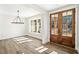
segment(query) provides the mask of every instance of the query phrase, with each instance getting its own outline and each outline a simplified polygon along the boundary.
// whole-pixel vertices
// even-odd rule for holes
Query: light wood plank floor
[[[76,53],[74,52],[73,52],[65,48],[58,46],[55,44],[51,44],[49,43],[44,45],[41,43],[42,41],[38,39],[28,36],[23,36],[21,37],[12,38],[10,39],[0,40],[0,54],[63,54]]]

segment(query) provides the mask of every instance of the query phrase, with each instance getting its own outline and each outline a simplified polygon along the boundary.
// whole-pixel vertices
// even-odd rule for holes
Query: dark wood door
[[[58,14],[54,14],[56,15],[52,15],[51,18],[51,41],[52,41],[57,43],[58,39],[57,41],[58,37]]]
[[[50,41],[53,42],[61,44],[67,46],[74,48],[75,46],[75,9],[71,9],[69,10],[63,11],[55,13],[50,15]]]

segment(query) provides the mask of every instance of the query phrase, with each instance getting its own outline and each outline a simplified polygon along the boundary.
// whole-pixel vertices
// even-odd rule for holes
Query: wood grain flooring
[[[58,46],[55,44],[47,43],[49,44],[44,44],[44,45],[41,43],[42,41],[38,39],[28,36],[24,36],[20,37],[12,38],[10,39],[0,40],[0,54],[68,54],[73,53],[74,55],[75,52],[70,51],[67,49],[63,47]]]

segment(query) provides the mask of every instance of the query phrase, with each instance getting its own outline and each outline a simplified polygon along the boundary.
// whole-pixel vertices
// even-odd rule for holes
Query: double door
[[[71,9],[69,10],[62,11],[60,12],[54,13],[50,15],[50,41],[53,42],[67,46],[74,48],[75,46],[75,9]]]

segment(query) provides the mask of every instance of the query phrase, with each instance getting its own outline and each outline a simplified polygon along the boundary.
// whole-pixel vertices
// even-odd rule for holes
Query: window
[[[37,20],[31,20],[31,32],[35,32],[40,33],[41,31],[41,20],[39,19],[35,19]]]

